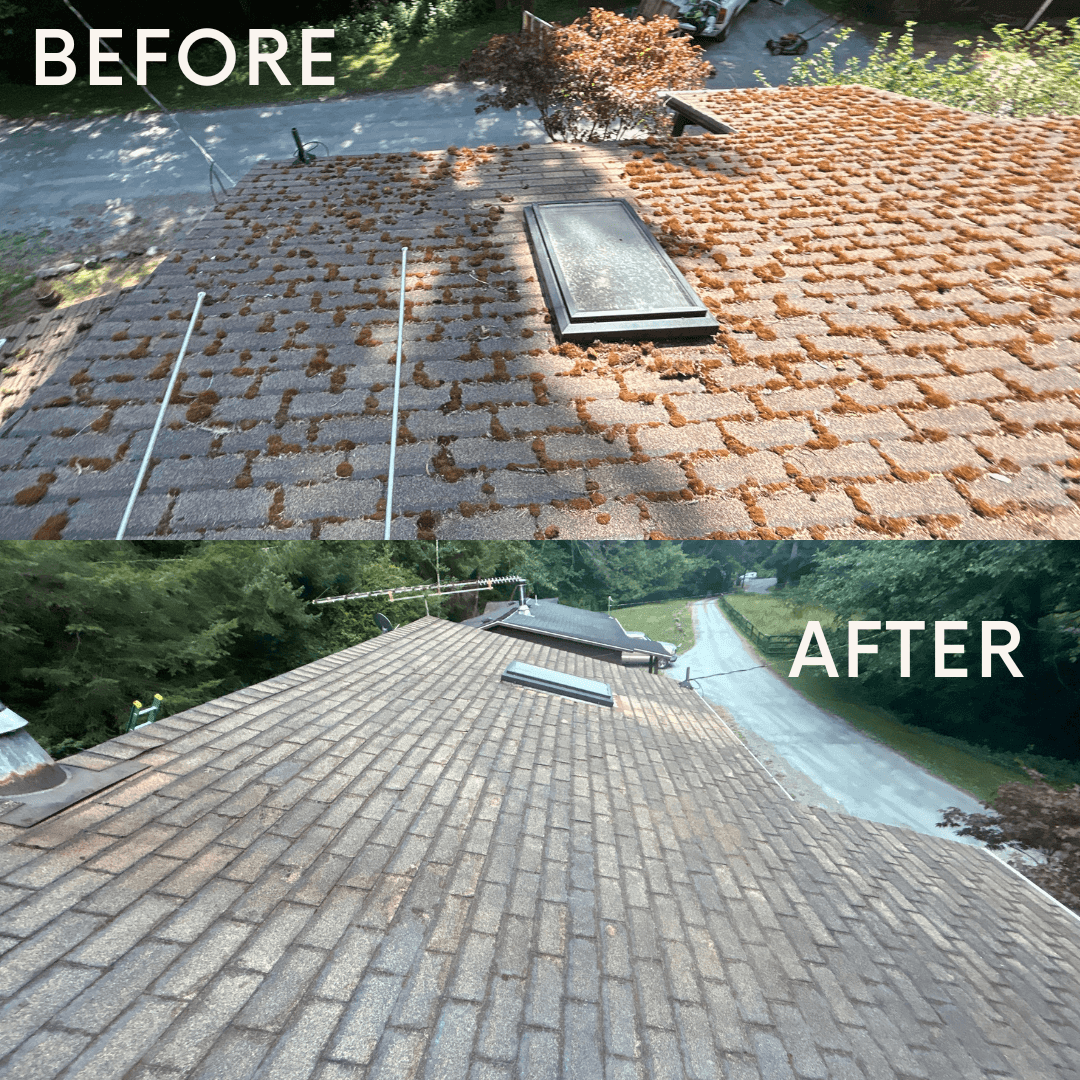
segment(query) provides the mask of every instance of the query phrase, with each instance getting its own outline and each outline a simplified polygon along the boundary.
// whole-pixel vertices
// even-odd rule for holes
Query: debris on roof
[[[703,699],[668,679],[426,617],[340,653],[109,741],[66,761],[89,771],[128,761],[143,771],[29,828],[0,824],[0,1074],[69,1080],[140,1077],[320,1080],[349,1077],[670,1076],[862,1077],[869,1080],[1062,1077],[1080,1073],[1080,921],[982,849],[792,803]],[[614,709],[501,683],[500,672],[516,660],[610,683]]]
[[[1080,118],[996,119],[859,86],[699,91],[697,105],[731,121],[736,133],[618,144],[499,147],[333,158],[304,169],[261,163],[149,280],[93,326],[0,442],[0,535],[75,538],[114,535],[180,332],[199,288],[209,300],[128,532],[132,536],[377,538],[382,535],[401,246],[409,247],[404,374],[395,480],[394,537],[1080,537],[1080,201]],[[528,247],[522,208],[538,202],[627,198],[722,329],[703,344],[556,343]]]

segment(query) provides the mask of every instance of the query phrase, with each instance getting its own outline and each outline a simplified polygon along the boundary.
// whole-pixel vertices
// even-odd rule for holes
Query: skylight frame
[[[581,343],[597,340],[650,340],[710,336],[718,331],[719,323],[688,283],[627,199],[609,198],[528,204],[523,211],[526,228],[544,298],[552,317],[552,328],[558,340]],[[646,254],[668,279],[676,292],[683,296],[685,303],[660,306],[650,311],[639,308],[586,309],[578,305],[559,258],[558,243],[552,223],[557,213],[578,209],[585,213],[600,210],[622,215],[622,220],[642,244],[631,246],[631,255],[640,260]]]
[[[576,676],[554,669],[544,668],[514,660],[504,671],[500,681],[607,707],[614,707],[614,696],[610,686],[606,683]]]

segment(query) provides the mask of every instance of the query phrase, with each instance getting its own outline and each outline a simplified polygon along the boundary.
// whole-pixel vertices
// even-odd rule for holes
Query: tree
[[[166,715],[291,669],[379,633],[373,616],[386,602],[371,600],[312,606],[315,597],[418,583],[423,579],[381,545],[363,542],[220,542],[152,547],[134,542],[95,541],[82,543],[0,542],[0,698],[29,720],[31,733],[47,747],[73,743],[91,745],[116,735],[133,699],[163,693]],[[425,612],[422,599],[394,606],[395,621],[409,621]]]
[[[833,610],[840,621],[924,621],[928,629],[912,635],[910,678],[900,678],[900,634],[894,631],[862,632],[860,641],[878,646],[879,653],[860,656],[860,685],[867,698],[907,720],[952,736],[1010,751],[1037,745],[1039,752],[1072,760],[1080,757],[1080,669],[1078,665],[1077,612],[1080,607],[1080,580],[1075,573],[1076,549],[1070,542],[978,541],[873,541],[854,547],[836,544],[816,558],[813,572],[805,576],[797,597]],[[1019,629],[1020,643],[1011,655],[1024,677],[1010,678],[999,660],[993,677],[982,679],[978,665],[979,631],[983,620],[1012,622]],[[949,666],[970,668],[968,678],[938,678],[935,673],[934,625],[938,621],[967,621],[968,662],[950,660]],[[847,631],[826,632],[841,671],[847,658]]]
[[[182,564],[161,562],[145,568],[134,550],[101,542],[71,544],[4,543],[0,549],[0,639],[5,657],[0,677],[0,697],[31,721],[31,732],[42,741],[54,743],[67,739],[99,741],[113,736],[133,697],[146,699],[164,684],[169,685],[171,709],[199,703],[214,695],[223,683],[217,668],[237,630],[238,620],[215,604],[189,578]]]
[[[563,603],[594,610],[606,610],[609,596],[614,606],[663,599],[700,591],[694,584],[708,571],[707,559],[687,555],[677,541],[535,541],[526,566],[526,573],[537,595],[558,597]]]
[[[701,586],[694,591],[709,594],[718,594],[727,590],[742,571],[740,560],[741,551],[744,541],[730,540],[696,539],[698,540],[682,540],[681,545],[684,554],[703,559],[703,568],[699,577],[695,577],[695,583]]]
[[[945,810],[939,827],[959,828],[959,835],[972,837],[986,843],[990,850],[1000,850],[1007,846],[1038,854],[1039,862],[1033,866],[1027,859],[1013,855],[1009,863],[1071,909],[1080,914],[1080,784],[1061,792],[1050,785],[1040,772],[1027,768],[1031,783],[1018,782],[1001,785],[993,802],[982,804],[994,814],[966,813],[953,806]]]
[[[743,542],[739,556],[740,572],[754,569],[761,576],[777,578],[777,588],[795,587],[802,578],[814,568],[816,558],[828,550],[837,541],[793,540],[770,541],[753,540]],[[839,541],[841,548],[849,548],[863,541]]]
[[[703,87],[712,69],[689,38],[672,38],[676,20],[660,17],[647,22],[592,7],[588,15],[567,26],[556,25],[540,34],[496,35],[458,68],[460,80],[484,82],[491,88],[481,93],[477,113],[496,106],[508,110],[530,103],[539,110],[543,129],[552,140],[591,142],[619,139],[640,129],[655,133],[671,118],[657,92],[666,89],[695,89]]]

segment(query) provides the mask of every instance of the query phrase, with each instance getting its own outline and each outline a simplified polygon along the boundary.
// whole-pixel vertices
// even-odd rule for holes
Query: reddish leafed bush
[[[1060,792],[1050,785],[1042,774],[1025,767],[1032,783],[1017,782],[1001,785],[993,804],[985,804],[994,814],[966,813],[953,806],[945,810],[939,827],[959,827],[959,835],[972,837],[986,843],[989,850],[999,850],[1007,846],[1038,854],[1044,860],[1034,867],[1024,858],[1015,855],[1008,861],[1018,870],[1065,905],[1080,913],[1080,784]]]
[[[673,19],[658,17],[647,22],[595,8],[569,26],[556,25],[541,34],[497,35],[460,65],[458,76],[460,80],[482,82],[491,87],[480,95],[477,113],[494,106],[508,110],[528,103],[539,109],[542,126],[550,138],[571,142],[594,142],[619,139],[639,129],[654,134],[666,129],[672,119],[657,91],[699,89],[713,70],[689,38],[671,36],[677,25]]]

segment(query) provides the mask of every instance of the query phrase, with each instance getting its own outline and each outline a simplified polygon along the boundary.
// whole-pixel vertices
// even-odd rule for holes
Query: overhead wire
[[[753,666],[741,669],[734,669],[726,672],[714,673],[704,676],[696,676],[691,678],[688,666],[686,675],[681,685],[687,686],[692,682],[700,681],[704,679],[759,669],[767,666],[763,664]]]
[[[160,110],[168,116],[174,125],[202,154],[210,166],[211,178],[211,192],[213,196],[213,174],[215,169],[220,173],[219,185],[223,176],[230,186],[235,186],[236,183],[215,160],[208,150],[184,129],[176,119],[175,115],[152,93],[146,85],[141,85],[141,88]],[[108,51],[104,55],[116,60],[138,86],[138,79],[119,54],[112,50],[110,46],[106,46]],[[89,32],[95,30],[69,0],[62,1]]]

